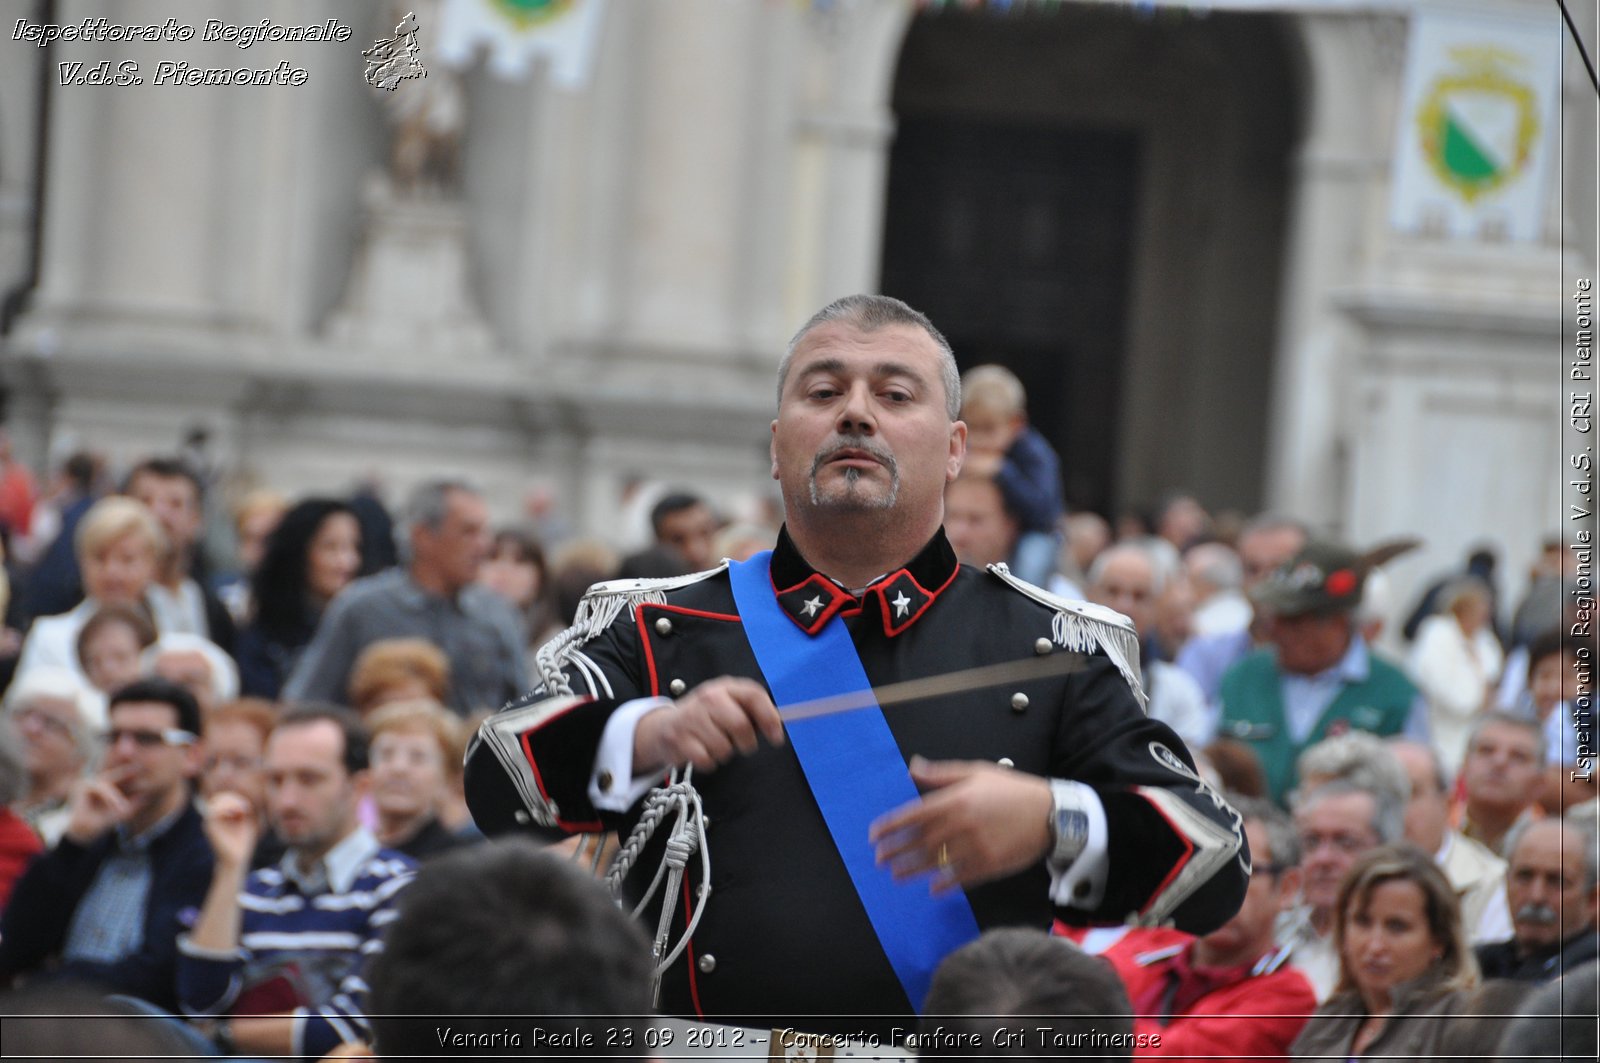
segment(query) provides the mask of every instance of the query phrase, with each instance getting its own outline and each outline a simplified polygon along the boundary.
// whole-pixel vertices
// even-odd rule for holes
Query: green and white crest
[[[1540,126],[1534,87],[1511,71],[1519,57],[1494,47],[1452,49],[1451,58],[1456,66],[1433,81],[1425,93],[1416,112],[1423,155],[1437,178],[1469,204],[1504,186],[1526,170]]]
[[[510,22],[520,31],[549,22],[569,12],[573,6],[573,0],[492,0],[492,7]]]

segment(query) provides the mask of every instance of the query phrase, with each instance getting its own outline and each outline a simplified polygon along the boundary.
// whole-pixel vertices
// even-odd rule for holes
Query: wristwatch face
[[[1086,846],[1088,831],[1088,814],[1079,808],[1055,808],[1053,820],[1055,844],[1053,854],[1057,862],[1066,863],[1076,858]]]

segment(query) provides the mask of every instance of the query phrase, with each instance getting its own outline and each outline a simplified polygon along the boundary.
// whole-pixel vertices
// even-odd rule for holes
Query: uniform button
[[[1042,637],[1037,639],[1034,645],[1034,650],[1037,655],[1048,655],[1052,650],[1053,644],[1050,639]]]
[[[663,636],[670,635],[673,629],[672,621],[669,618],[663,617],[655,620],[655,628],[658,633]]]
[[[1014,768],[1014,761],[1008,757],[1001,757],[997,763],[1004,768]]]
[[[614,780],[613,774],[608,771],[602,771],[598,774],[597,781],[599,789],[604,793],[609,792],[613,784]]]
[[[717,962],[715,956],[707,952],[698,958],[697,965],[699,971],[704,974],[711,974],[716,968]]]
[[[669,684],[669,691],[675,697],[681,696],[687,691],[687,683],[681,679],[673,679]]]
[[[1081,900],[1085,899],[1089,896],[1091,889],[1089,882],[1085,881],[1080,881],[1073,887],[1073,896]]]
[[[1029,704],[1029,698],[1024,692],[1017,692],[1012,695],[1010,703],[1013,710],[1019,713],[1025,711]]]
[[[526,825],[530,822],[531,818],[527,811],[518,809],[514,812],[514,820],[521,825]]]

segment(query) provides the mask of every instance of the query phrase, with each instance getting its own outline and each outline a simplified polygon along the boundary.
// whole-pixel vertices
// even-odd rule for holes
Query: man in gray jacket
[[[282,694],[285,701],[331,701],[348,705],[347,684],[358,654],[375,641],[398,638],[424,638],[439,647],[449,660],[451,669],[450,706],[463,716],[479,709],[496,709],[527,690],[522,625],[508,604],[475,581],[491,546],[487,506],[478,491],[458,480],[432,480],[417,488],[406,507],[400,537],[406,554],[404,565],[357,581],[335,598],[324,615],[315,636],[291,674]]]

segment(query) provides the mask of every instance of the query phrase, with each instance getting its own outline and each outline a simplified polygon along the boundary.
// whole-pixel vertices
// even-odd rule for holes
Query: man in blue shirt
[[[200,709],[188,691],[164,680],[150,679],[132,683],[112,695],[103,770],[76,783],[70,802],[69,821],[58,847],[35,860],[18,884],[0,922],[0,982],[21,974],[42,971],[92,983],[171,1009],[175,1004],[176,938],[201,901],[212,870],[212,855],[192,800],[191,783],[203,761]]]

